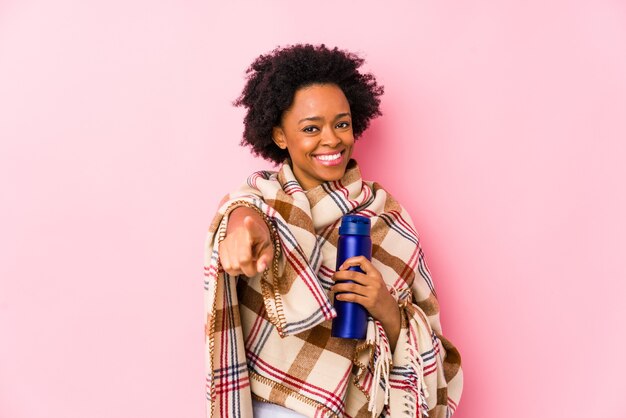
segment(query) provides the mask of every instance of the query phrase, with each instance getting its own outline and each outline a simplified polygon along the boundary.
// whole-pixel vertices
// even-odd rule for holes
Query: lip
[[[344,159],[345,149],[344,150],[327,153],[325,153],[313,154],[312,156],[315,161],[320,164],[327,167],[336,166],[342,164]],[[331,161],[325,161],[318,158],[316,157],[325,156],[335,155],[339,152],[340,156],[336,159]]]

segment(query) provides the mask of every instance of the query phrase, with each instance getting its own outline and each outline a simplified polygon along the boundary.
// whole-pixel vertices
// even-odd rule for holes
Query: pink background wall
[[[108,2],[4,0],[0,5],[0,418],[200,417],[204,414],[203,381],[202,255],[204,234],[220,197],[256,169],[272,167],[239,147],[242,111],[229,106],[242,87],[244,70],[254,57],[282,43],[323,42],[361,52],[386,89],[382,117],[374,123],[356,150],[366,178],[384,183],[413,214],[440,295],[445,333],[462,350],[466,388],[456,417],[626,417],[623,403],[626,270],[623,255],[626,249],[626,167],[626,7],[622,1],[379,1],[298,3],[285,1],[241,2],[113,0]]]

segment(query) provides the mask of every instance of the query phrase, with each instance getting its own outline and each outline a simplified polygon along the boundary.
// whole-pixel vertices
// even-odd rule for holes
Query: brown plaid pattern
[[[441,334],[438,302],[417,234],[407,212],[379,184],[362,181],[356,161],[351,161],[343,179],[325,183],[305,193],[298,184],[289,165],[284,163],[279,172],[258,172],[249,177],[247,184],[225,198],[209,229],[205,252],[205,305],[206,311],[207,417],[252,417],[251,397],[285,406],[309,417],[423,417],[450,417],[456,408],[462,391],[462,373],[459,352]],[[338,339],[330,336],[330,321],[335,314],[330,301],[329,289],[332,284],[340,218],[348,212],[371,218],[373,248],[372,263],[379,270],[402,310],[402,330],[393,354],[380,323],[370,318],[366,340],[362,341]],[[219,238],[224,235],[230,209],[243,204],[256,208],[276,234],[278,249],[272,268],[252,278],[230,277],[218,266]]]

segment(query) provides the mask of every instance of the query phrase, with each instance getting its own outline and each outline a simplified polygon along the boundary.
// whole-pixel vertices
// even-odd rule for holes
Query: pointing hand
[[[226,236],[219,246],[219,256],[222,267],[229,275],[236,275],[243,274],[250,277],[262,272],[269,266],[273,259],[274,253],[270,232],[261,215],[253,209],[246,207],[239,207],[231,212],[229,219]]]

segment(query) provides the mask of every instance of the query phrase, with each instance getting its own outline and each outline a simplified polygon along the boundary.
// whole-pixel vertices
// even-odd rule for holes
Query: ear
[[[272,138],[273,140],[279,148],[283,149],[283,150],[287,148],[287,144],[285,134],[283,130],[280,126],[274,126],[272,132]]]

